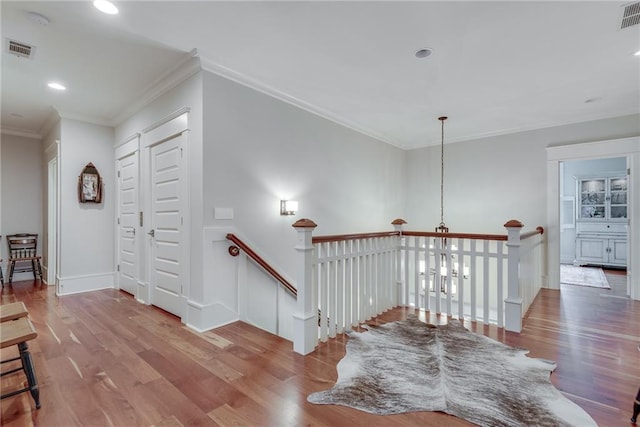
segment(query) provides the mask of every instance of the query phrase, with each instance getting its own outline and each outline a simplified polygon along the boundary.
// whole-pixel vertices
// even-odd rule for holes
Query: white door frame
[[[552,289],[560,289],[560,209],[559,205],[560,195],[560,183],[559,179],[560,163],[566,161],[618,157],[625,157],[630,171],[628,202],[629,211],[628,216],[628,246],[627,289],[631,299],[640,300],[640,224],[633,220],[640,217],[640,137],[626,138],[586,143],[566,145],[547,148],[547,224],[548,230],[547,234],[548,255],[547,259],[548,279],[548,287]]]
[[[144,283],[146,287],[145,300],[146,304],[153,304],[153,294],[150,281],[152,265],[151,258],[153,254],[150,247],[152,238],[148,235],[151,229],[151,214],[152,210],[151,203],[151,148],[167,140],[182,134],[186,135],[183,147],[183,161],[181,181],[182,200],[181,211],[183,215],[183,224],[181,238],[181,260],[184,260],[180,274],[182,285],[180,316],[184,324],[186,320],[187,304],[190,286],[190,228],[189,165],[189,139],[188,116],[190,109],[186,107],[177,111],[144,130],[141,143],[140,170],[140,183],[141,195],[140,202],[144,218],[142,230],[145,242],[143,250],[140,255],[144,263]]]
[[[47,274],[46,279],[47,285],[56,285],[56,291],[58,291],[60,267],[60,228],[61,206],[59,199],[61,186],[60,179],[60,140],[57,139],[45,148],[45,158],[47,162],[47,261],[46,270]]]
[[[58,233],[57,234],[58,216],[58,158],[57,156],[48,161],[48,192],[47,209],[48,213],[47,234],[47,275],[46,280],[48,285],[52,285],[56,283],[57,269],[57,263],[58,253],[57,249]]]

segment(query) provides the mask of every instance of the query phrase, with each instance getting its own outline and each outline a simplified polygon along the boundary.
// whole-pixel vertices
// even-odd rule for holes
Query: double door
[[[183,291],[184,237],[185,168],[183,162],[183,147],[187,135],[179,134],[148,147],[142,151],[143,159],[139,159],[138,151],[120,158],[117,163],[118,173],[118,195],[117,232],[118,240],[117,279],[119,288],[134,295],[139,301],[153,304],[164,310],[181,317],[184,313],[182,298]],[[138,179],[140,169],[148,171],[142,178]]]

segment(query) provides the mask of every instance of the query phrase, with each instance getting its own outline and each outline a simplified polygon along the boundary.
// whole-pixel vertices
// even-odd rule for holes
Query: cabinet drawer
[[[626,223],[612,223],[608,222],[598,223],[590,223],[578,222],[576,226],[577,228],[576,233],[601,233],[622,234],[626,234],[627,230],[627,226]]]

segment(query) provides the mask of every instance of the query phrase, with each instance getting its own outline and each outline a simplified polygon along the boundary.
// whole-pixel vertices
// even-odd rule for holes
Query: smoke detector
[[[27,15],[30,20],[35,23],[42,26],[46,26],[49,24],[50,20],[45,16],[36,12],[28,12]]]
[[[622,6],[621,9],[622,10],[621,17],[621,24],[620,29],[628,28],[628,27],[640,24],[640,2],[634,2]]]
[[[25,58],[32,59],[35,53],[36,47],[27,43],[18,41],[12,39],[6,38],[5,41],[5,51],[16,56]]]

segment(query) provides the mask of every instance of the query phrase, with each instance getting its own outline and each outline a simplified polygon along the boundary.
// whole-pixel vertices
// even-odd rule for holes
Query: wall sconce
[[[280,214],[283,215],[295,215],[298,210],[298,203],[297,201],[289,200],[281,200],[280,207]]]

